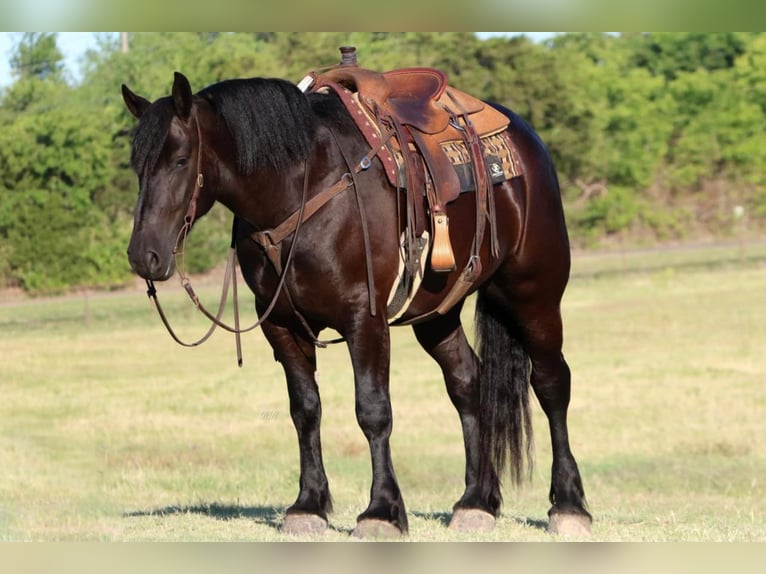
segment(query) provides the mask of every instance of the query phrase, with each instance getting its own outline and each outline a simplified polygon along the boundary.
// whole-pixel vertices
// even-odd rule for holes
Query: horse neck
[[[238,216],[258,229],[274,228],[300,207],[302,201],[318,193],[333,176],[342,159],[332,154],[328,154],[326,135],[320,135],[308,160],[294,165],[287,169],[262,168],[249,175],[241,174],[234,160],[224,161],[218,157],[219,185],[216,196],[217,200]],[[308,187],[304,199],[304,187],[307,183]]]
[[[215,112],[201,107],[197,117],[201,130],[202,151],[201,172],[204,182],[198,199],[199,205],[198,217],[208,211],[216,201],[220,203],[236,215],[257,226],[268,225],[270,220],[280,215],[280,205],[294,195],[294,175],[279,173],[275,170],[261,170],[251,174],[244,174],[239,170],[232,138],[222,121],[216,117]]]
[[[271,169],[258,171],[245,177],[235,171],[228,179],[218,200],[237,216],[260,229],[265,229],[276,226],[300,205],[305,170],[303,166],[297,166],[286,173]]]

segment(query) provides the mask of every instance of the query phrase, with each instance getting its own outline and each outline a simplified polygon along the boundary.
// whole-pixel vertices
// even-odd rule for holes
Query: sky
[[[97,45],[96,37],[104,32],[60,32],[57,39],[59,48],[64,56],[65,71],[72,80],[77,81],[81,78],[80,61],[88,49],[95,49]],[[13,52],[14,46],[20,33],[14,32],[0,32],[0,89],[9,85],[13,82],[10,69],[9,62]],[[535,40],[541,40],[553,34],[552,32],[523,32]],[[483,37],[496,34],[496,32],[483,32],[478,34]]]
[[[67,73],[75,80],[80,79],[80,67],[79,62],[87,50],[97,47],[96,36],[103,33],[85,32],[59,32],[57,40],[58,46],[64,56],[64,62]],[[9,64],[14,48],[20,33],[16,32],[0,32],[0,89],[7,86],[13,81]]]

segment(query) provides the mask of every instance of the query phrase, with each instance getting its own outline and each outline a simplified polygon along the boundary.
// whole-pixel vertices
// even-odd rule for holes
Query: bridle
[[[181,228],[178,233],[173,251],[176,267],[182,286],[197,309],[211,321],[211,325],[202,337],[192,342],[186,342],[175,333],[160,304],[157,294],[157,290],[152,280],[146,279],[148,297],[152,299],[162,321],[172,338],[179,344],[186,347],[196,347],[208,340],[217,327],[233,333],[235,337],[238,366],[242,367],[241,334],[256,329],[267,319],[275,306],[281,292],[292,257],[295,241],[291,246],[284,272],[282,273],[273,298],[261,317],[250,327],[240,328],[236,270],[236,255],[235,236],[237,221],[235,217],[232,229],[232,239],[229,252],[220,301],[216,313],[211,313],[202,303],[193,288],[186,272],[185,258],[187,238],[195,219],[200,191],[204,185],[204,177],[201,167],[202,150],[203,146],[201,130],[196,114],[194,119],[198,140],[196,163],[196,178],[194,190]],[[221,320],[227,302],[230,284],[232,285],[233,301],[234,325],[230,326]],[[298,229],[302,220],[302,213],[305,207],[308,182],[308,170],[305,171]]]
[[[203,144],[199,120],[195,114],[194,119],[198,139],[196,163],[196,181],[184,221],[176,239],[173,254],[181,284],[196,308],[211,321],[211,325],[201,338],[187,343],[175,333],[158,299],[156,287],[151,279],[146,279],[147,295],[153,302],[164,325],[174,341],[185,347],[196,347],[207,341],[217,327],[235,334],[237,360],[238,366],[242,367],[241,334],[257,329],[269,317],[284,289],[293,310],[315,345],[322,347],[345,340],[340,338],[329,341],[319,341],[305,320],[295,307],[285,284],[286,277],[291,265],[297,240],[302,224],[334,197],[349,187],[357,189],[356,197],[363,225],[368,274],[368,287],[370,294],[371,313],[375,315],[374,294],[374,280],[372,276],[371,257],[366,223],[356,180],[356,175],[370,167],[372,159],[393,134],[389,133],[352,168],[345,151],[335,139],[349,170],[333,185],[310,199],[307,198],[309,181],[308,160],[304,166],[304,177],[300,207],[274,229],[253,232],[250,238],[261,246],[279,275],[279,280],[273,296],[268,306],[256,322],[245,328],[241,328],[239,322],[238,295],[236,273],[236,232],[238,219],[235,214],[232,229],[232,238],[223,282],[221,298],[215,315],[201,303],[186,272],[185,259],[187,238],[195,219],[200,191],[205,184],[201,165]],[[232,288],[234,325],[230,326],[221,320],[227,302],[230,284]],[[281,241],[294,234],[284,266],[281,263]]]

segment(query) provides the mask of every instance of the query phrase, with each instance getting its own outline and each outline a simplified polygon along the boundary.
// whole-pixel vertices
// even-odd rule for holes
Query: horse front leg
[[[372,466],[372,482],[369,507],[359,515],[353,535],[359,537],[396,537],[408,532],[408,522],[404,504],[395,475],[391,457],[390,438],[392,427],[392,413],[389,390],[390,346],[389,328],[382,316],[372,317],[368,315],[356,321],[351,331],[345,333],[352,362],[355,380],[355,400],[357,421],[369,444]]]
[[[290,406],[290,414],[298,436],[300,461],[299,493],[297,499],[286,511],[286,519],[280,531],[288,534],[301,535],[322,533],[327,528],[327,513],[332,512],[332,502],[322,457],[320,433],[321,411],[321,402],[315,378],[316,364],[315,348],[311,342],[287,329],[266,321],[262,327],[264,334],[274,350],[276,360],[282,364],[286,377]]]

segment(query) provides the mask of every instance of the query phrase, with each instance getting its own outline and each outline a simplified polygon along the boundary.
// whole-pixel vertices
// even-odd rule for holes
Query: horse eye
[[[184,157],[183,157],[176,159],[175,166],[177,168],[181,168],[188,164],[188,158]]]

